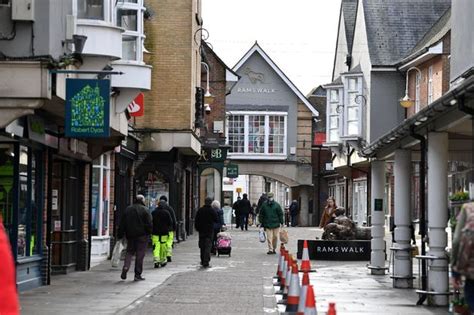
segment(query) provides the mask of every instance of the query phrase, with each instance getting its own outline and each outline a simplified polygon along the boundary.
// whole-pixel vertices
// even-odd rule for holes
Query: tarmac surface
[[[199,250],[197,246],[197,234],[174,246],[173,262],[163,268],[153,269],[151,251],[146,255],[144,273],[145,281],[133,282],[133,272],[126,281],[120,280],[120,268],[112,268],[109,261],[104,262],[86,272],[74,272],[67,275],[53,276],[51,285],[24,292],[20,296],[22,314],[277,314],[284,309],[277,304],[272,281],[277,265],[277,255],[266,255],[267,247],[258,241],[258,229],[251,227],[248,232],[232,229],[232,256],[211,257],[211,269],[202,269],[199,264]],[[366,266],[369,262],[311,261],[312,265],[316,272],[310,274],[310,281],[315,290],[318,314],[326,314],[328,302],[336,302],[337,314],[448,314],[448,308],[434,308],[415,305],[418,297],[413,289],[393,289],[389,275],[381,276],[371,276]],[[316,228],[288,228],[290,241],[287,247],[291,253],[296,254],[296,239],[313,239],[321,234],[321,230]]]

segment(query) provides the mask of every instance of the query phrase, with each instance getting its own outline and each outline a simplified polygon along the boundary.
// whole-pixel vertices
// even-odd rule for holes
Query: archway
[[[221,202],[222,198],[222,177],[220,172],[215,168],[211,167],[207,167],[202,170],[200,176],[199,194],[200,198],[199,199],[202,205],[205,198],[210,197]]]

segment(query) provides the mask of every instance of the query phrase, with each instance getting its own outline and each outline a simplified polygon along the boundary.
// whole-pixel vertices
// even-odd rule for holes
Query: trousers
[[[168,247],[167,245],[169,236],[167,235],[152,235],[151,240],[152,238],[153,250],[154,262],[157,263],[165,263],[167,260]]]
[[[277,247],[277,244],[279,232],[280,228],[275,228],[271,229],[269,228],[265,228],[266,236],[267,236],[268,250],[271,251],[275,251]]]
[[[135,238],[131,239],[127,239],[127,248],[126,255],[124,263],[123,270],[128,271],[131,265],[132,258],[135,254],[136,257],[135,262],[135,276],[141,276],[143,269],[143,262],[145,255],[147,245],[148,237],[146,236],[142,236]]]

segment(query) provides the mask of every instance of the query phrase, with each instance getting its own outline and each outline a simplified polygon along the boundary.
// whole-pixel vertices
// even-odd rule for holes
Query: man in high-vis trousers
[[[152,212],[153,224],[152,237],[151,237],[153,246],[154,268],[165,267],[167,263],[167,256],[168,252],[167,247],[167,243],[169,236],[169,231],[172,226],[172,219],[170,214],[160,203],[158,207]]]
[[[167,197],[163,195],[163,196],[160,197],[159,202],[159,207],[161,206],[162,207],[169,212],[170,215],[172,220],[172,225],[170,228],[168,235],[166,244],[167,252],[167,262],[171,262],[172,260],[172,252],[174,237],[174,231],[176,231],[177,225],[176,217],[174,209],[170,206],[169,206]]]

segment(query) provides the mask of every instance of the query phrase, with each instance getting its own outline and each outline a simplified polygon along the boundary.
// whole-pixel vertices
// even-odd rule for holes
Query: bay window
[[[345,114],[345,136],[359,136],[361,131],[360,124],[361,119],[360,114],[361,109],[360,107],[361,103],[357,96],[361,94],[361,77],[349,77],[347,80],[347,94],[347,98]]]
[[[328,111],[328,135],[327,141],[330,143],[334,143],[339,141],[340,137],[340,108],[342,108],[340,93],[342,92],[338,89],[328,89],[328,102],[329,106]]]
[[[143,0],[120,0],[117,4],[116,22],[118,26],[124,28],[125,32],[123,33],[122,48],[122,60],[125,60],[142,62],[143,43],[144,39],[143,20],[143,13],[144,9],[143,4]]]
[[[234,113],[227,117],[227,141],[230,146],[230,153],[238,154],[259,155],[269,154],[274,155],[286,155],[287,119],[287,113],[277,112],[270,113],[252,112]]]
[[[109,217],[110,195],[110,154],[104,154],[93,161],[92,180],[92,207],[91,211],[92,215],[92,236],[107,236],[109,233]]]
[[[105,8],[104,4],[105,0],[77,0],[77,16],[79,19],[83,19],[104,20],[105,18]]]

